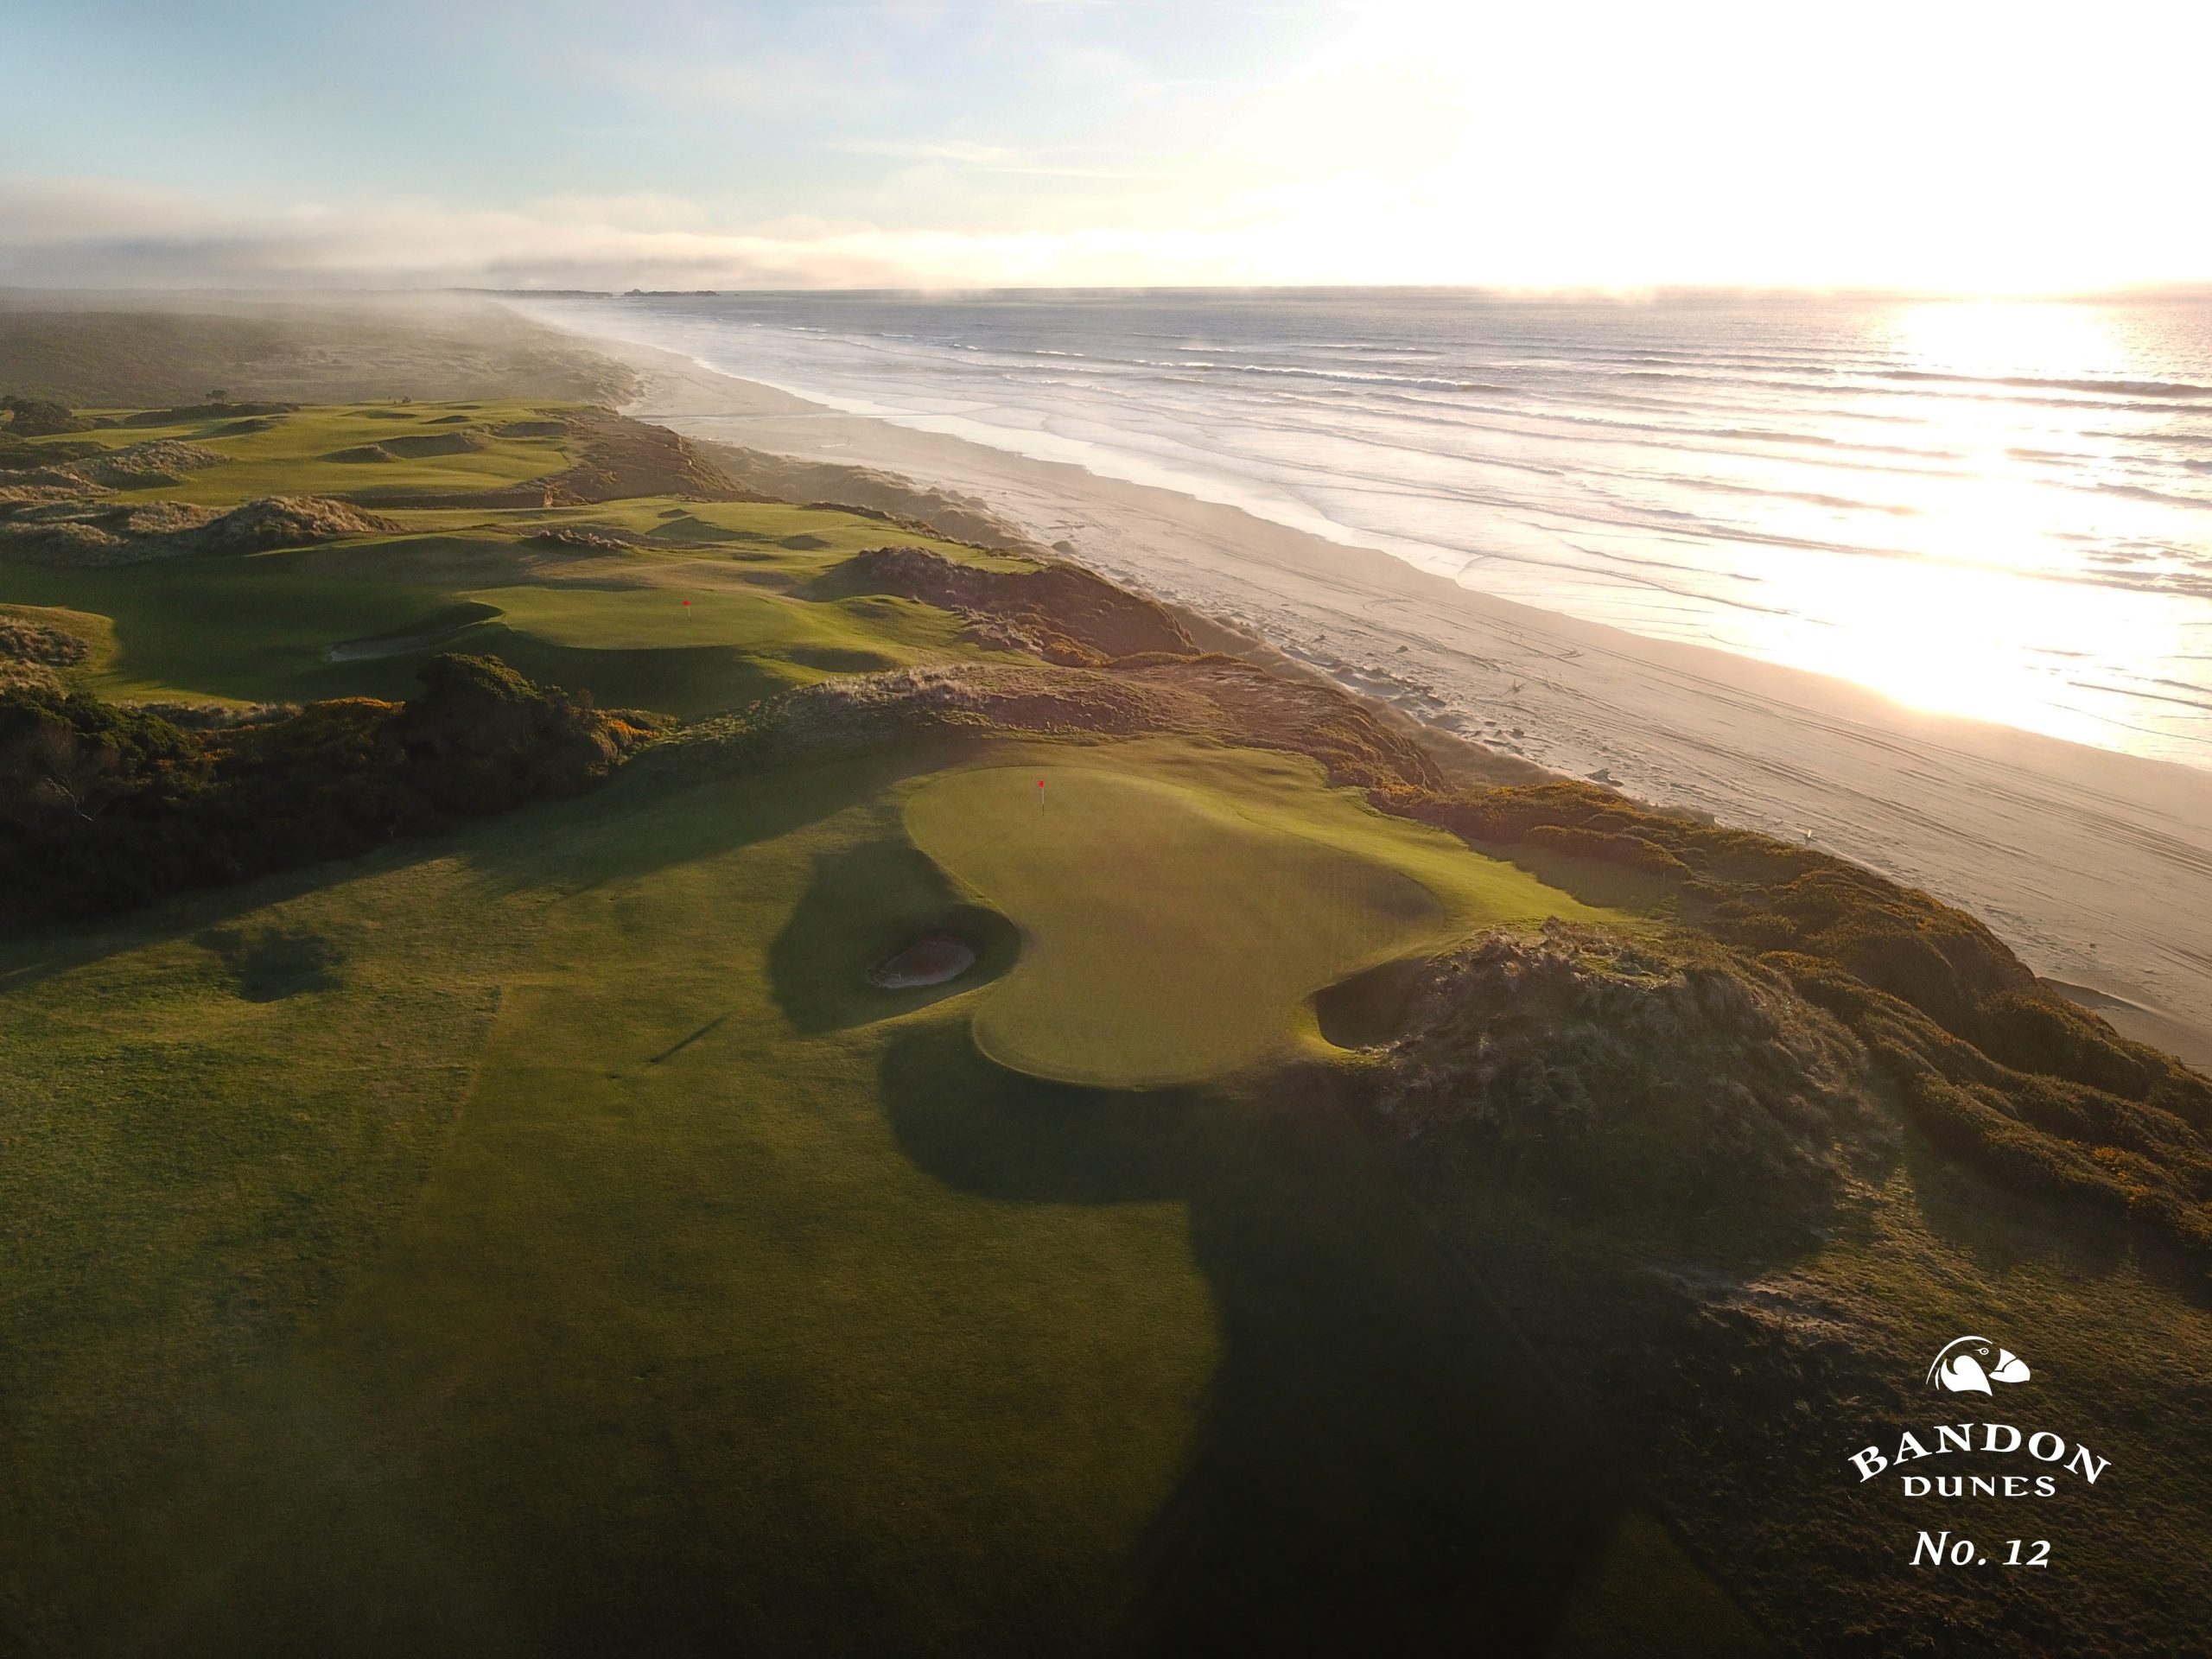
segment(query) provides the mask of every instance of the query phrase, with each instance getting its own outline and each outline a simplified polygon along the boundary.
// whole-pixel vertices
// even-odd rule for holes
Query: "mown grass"
[[[407,695],[421,663],[441,650],[498,653],[537,678],[590,693],[607,706],[648,707],[691,718],[825,676],[982,656],[949,613],[893,596],[816,596],[810,585],[852,552],[895,538],[999,568],[1014,562],[899,531],[858,514],[777,504],[686,502],[661,497],[562,509],[402,513],[427,528],[316,548],[82,569],[0,562],[0,604],[68,607],[92,616],[113,642],[74,682],[109,697],[270,702]],[[194,474],[180,487],[147,492],[227,506],[271,481],[227,465]],[[639,539],[620,549],[562,547],[535,538],[560,525],[620,531]],[[271,461],[286,489],[302,488],[291,462]],[[544,452],[533,465],[560,463],[552,444],[529,439]]]
[[[270,701],[405,694],[421,662],[440,649],[499,652],[530,672],[617,703],[696,716],[832,673],[976,655],[946,613],[893,598],[810,596],[807,586],[853,552],[898,539],[995,569],[1019,563],[849,512],[776,503],[690,501],[660,496],[543,509],[450,507],[397,512],[410,533],[361,538],[339,546],[80,569],[0,562],[0,603],[69,607],[111,620],[115,649],[79,682],[107,696]],[[580,445],[563,406],[510,401],[340,406],[257,416],[212,415],[165,421],[124,410],[105,412],[119,423],[74,436],[117,448],[155,439],[181,439],[226,457],[170,483],[116,493],[122,500],[172,499],[223,508],[265,494],[329,493],[368,504],[473,493],[556,473],[578,459]],[[625,547],[564,547],[539,539],[561,527],[626,537]],[[389,461],[334,461],[330,456],[369,447],[393,454]],[[481,448],[425,454],[461,435]]]
[[[149,421],[125,411],[110,411],[126,423],[80,435],[116,448],[156,439],[182,440],[226,456],[226,463],[189,474],[174,484],[130,493],[133,499],[162,499],[220,506],[271,493],[339,495],[372,504],[380,496],[486,490],[558,471],[573,459],[572,445],[554,435],[502,436],[498,427],[545,423],[545,408],[519,401],[462,404],[372,404],[306,409],[257,417],[221,414],[170,421]],[[461,433],[474,448],[423,454],[417,446],[455,441]],[[380,461],[338,459],[344,451],[385,448],[391,458]]]
[[[885,939],[939,920],[962,897],[908,839],[906,807],[982,756],[940,753],[706,779],[643,763],[601,794],[473,829],[436,859],[380,855],[314,889],[264,886],[164,908],[128,925],[13,948],[0,968],[0,1093],[43,1107],[10,1118],[4,1194],[28,1240],[8,1274],[4,1624],[12,1643],[41,1651],[1102,1650],[1197,1634],[1287,1643],[1488,1631],[1538,1644],[1591,1579],[1624,1502],[1478,1294],[1443,1260],[1327,1094],[1256,1077],[1131,1096],[1030,1078],[986,1059],[968,1027],[994,989],[874,993],[861,980]],[[1281,757],[1160,743],[1122,755],[1128,785],[1180,792],[1192,769],[1236,780],[1222,792],[1325,825],[1351,807],[1293,799]]]
[[[1358,969],[1472,927],[1593,912],[1509,867],[1468,856],[1446,839],[1325,791],[1312,764],[1226,751],[1198,758],[1173,779],[1079,764],[1046,752],[1027,765],[966,769],[935,781],[907,803],[907,825],[919,847],[1022,928],[1027,947],[1015,972],[986,995],[976,1024],[978,1044],[996,1060],[1035,1075],[1109,1087],[1145,1087],[1220,1074],[1282,1053],[1313,994]]]
[[[1192,739],[1068,747],[970,743],[753,772],[640,760],[599,794],[472,825],[449,840],[168,904],[125,922],[1,944],[0,1648],[39,1653],[1077,1652],[1231,1647],[1604,1651],[1605,1634],[1662,1606],[1695,1652],[1740,1643],[1742,1621],[1637,1510],[1592,1433],[1413,1209],[1337,1101],[1304,999],[1332,976],[1484,922],[1596,913],[1522,872],[1325,788],[1313,761]],[[105,694],[270,701],[404,694],[432,651],[480,650],[601,700],[696,715],[851,668],[979,655],[943,611],[817,582],[853,551],[897,539],[1001,569],[1018,565],[846,512],[652,498],[545,510],[393,509],[406,531],[318,549],[79,570],[0,563],[0,602],[67,608],[111,631],[82,677]],[[381,480],[423,494],[534,477],[571,459],[547,436],[390,462],[330,461],[336,449],[537,412],[420,406],[303,412],[227,435],[221,421],[109,429],[103,442],[178,435],[233,457],[162,492],[210,504]],[[880,993],[865,974],[906,940],[950,926],[976,939],[983,961],[951,987]],[[1018,831],[1041,763],[1052,837],[1000,838],[1009,776]],[[622,532],[632,545],[549,544],[552,527]]]

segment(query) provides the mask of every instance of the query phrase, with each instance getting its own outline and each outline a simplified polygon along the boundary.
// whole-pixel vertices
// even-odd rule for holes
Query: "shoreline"
[[[1218,619],[1342,684],[1429,726],[1555,772],[1611,785],[1637,798],[1820,846],[1972,912],[1993,929],[2032,969],[2131,1036],[2212,1068],[2212,937],[2190,919],[2212,916],[2212,773],[1991,724],[1910,709],[1853,683],[1696,645],[1656,640],[1478,593],[1383,552],[1294,529],[1223,504],[830,408],[792,393],[718,372],[675,352],[563,330],[637,371],[644,385],[623,410],[692,436],[805,461],[894,474],[925,491],[951,493],[1052,550],[1165,601]]]

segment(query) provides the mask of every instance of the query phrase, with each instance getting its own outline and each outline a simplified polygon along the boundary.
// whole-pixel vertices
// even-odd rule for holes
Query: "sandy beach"
[[[2133,1036],[2212,1066],[2212,773],[1907,708],[1847,682],[1633,634],[1487,596],[1370,549],[1349,546],[1173,492],[835,410],[773,389],[712,372],[676,354],[594,338],[594,345],[636,365],[645,385],[626,411],[696,436],[810,461],[875,468],[979,499],[1007,522],[1122,582],[1245,628],[1342,683],[1442,727],[1562,773],[1611,783],[1630,795],[1827,848],[1975,912],[2033,969]]]

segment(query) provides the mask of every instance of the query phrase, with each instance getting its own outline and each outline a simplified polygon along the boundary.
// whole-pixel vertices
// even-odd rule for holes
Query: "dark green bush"
[[[0,693],[0,925],[18,926],[126,909],[175,891],[211,885],[325,858],[356,855],[397,837],[432,833],[457,818],[502,811],[534,798],[575,793],[605,778],[625,754],[667,722],[661,716],[597,714],[588,700],[533,684],[494,658],[447,656],[425,664],[423,692],[403,705],[359,698],[320,702],[281,718],[207,731],[186,731],[158,717],[86,697],[21,688]]]

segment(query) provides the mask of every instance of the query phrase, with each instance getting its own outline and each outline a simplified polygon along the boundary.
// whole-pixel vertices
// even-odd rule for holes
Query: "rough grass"
[[[15,678],[72,689],[84,685],[115,652],[113,625],[106,616],[69,608],[0,605],[0,684]]]
[[[1414,1156],[1400,1166],[1409,1192],[1555,1370],[1563,1390],[1606,1422],[1624,1463],[1786,1650],[1818,1654],[2127,1655],[2192,1651],[2212,1610],[2200,1559],[2212,1521],[2212,1457],[2202,1432],[2212,1322],[2200,1281],[1960,1168],[1908,1131],[1902,1159],[1821,1236],[1786,1247],[1740,1232],[1731,1249],[1658,1252],[1600,1206],[1573,1209],[1478,1163]],[[2088,1444],[2112,1465],[2093,1489],[2069,1480],[2049,1500],[1910,1499],[1890,1474],[1862,1485],[1848,1458],[1906,1429],[1961,1420],[2007,1421]],[[2000,1399],[1942,1395],[1923,1380],[1941,1344],[1967,1331],[1989,1332],[2030,1361],[2033,1381]],[[2049,1572],[1912,1571],[1909,1557],[1922,1529],[1975,1538],[1996,1563],[2011,1536],[2052,1541]],[[1944,1474],[2009,1473],[2015,1459],[1948,1458]],[[1633,1634],[1606,1651],[1643,1651],[1641,1615]]]
[[[2021,1192],[2063,1198],[2089,1217],[2126,1217],[2164,1241],[2212,1257],[2212,1080],[2116,1032],[2100,1017],[2044,986],[1978,918],[1822,851],[1649,810],[1611,791],[1567,782],[1450,796],[1418,789],[1378,788],[1371,798],[1389,809],[1445,826],[1540,870],[1564,857],[1617,871],[1665,897],[1684,918],[1726,944],[1761,954],[1811,1001],[1840,1018],[1864,1045],[1921,1129],[1948,1152]]]

